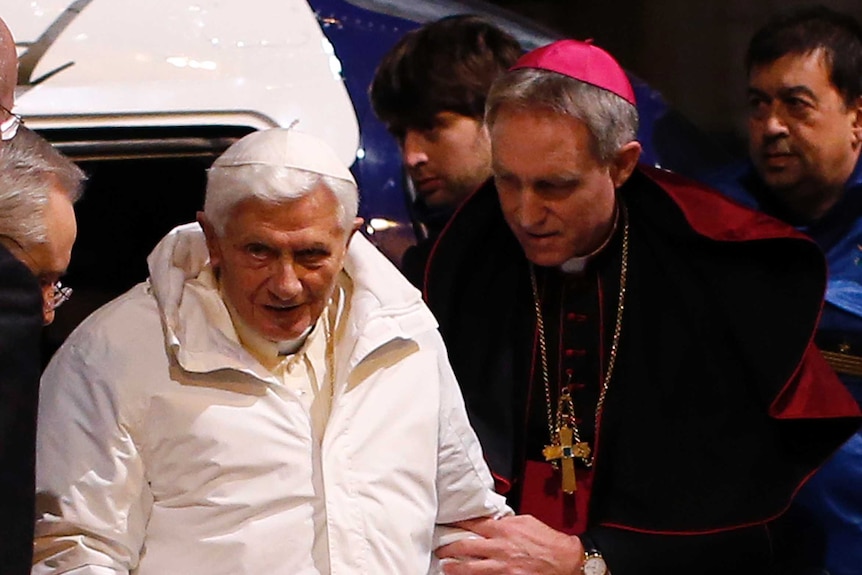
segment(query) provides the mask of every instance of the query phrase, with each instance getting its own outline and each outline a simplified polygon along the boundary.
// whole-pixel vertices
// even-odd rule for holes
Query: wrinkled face
[[[487,132],[483,123],[476,119],[451,112],[441,112],[436,115],[432,126],[424,131],[414,128],[407,129],[401,137],[401,144],[403,161],[419,195],[428,207],[455,209],[466,197],[480,186],[491,176],[490,165],[490,145]]]
[[[54,293],[54,285],[65,274],[70,263],[72,249],[76,238],[77,230],[76,220],[72,203],[62,189],[55,183],[49,193],[44,215],[47,241],[40,243],[7,245],[12,253],[27,266],[39,282],[43,297],[43,322],[46,326],[53,321],[55,316]]]
[[[612,166],[604,165],[596,158],[591,148],[591,135],[585,124],[579,120],[543,109],[523,110],[503,106],[490,132],[495,180],[505,218],[531,262],[543,266],[558,266],[573,257],[587,255],[601,245],[612,228],[615,202],[615,187],[623,182],[615,183],[616,174]]]
[[[832,190],[840,190],[854,168],[859,149],[859,104],[848,107],[829,79],[829,71],[820,51],[802,55],[788,54],[771,63],[752,68],[748,87],[750,154],[757,171],[778,200],[791,206],[817,205],[817,196]],[[801,214],[815,216],[819,214]]]
[[[359,218],[351,230],[342,229],[338,216],[338,202],[332,191],[321,184],[300,199],[277,203],[266,202],[255,198],[242,201],[234,207],[223,236],[219,237],[201,215],[212,265],[217,270],[224,295],[245,323],[263,337],[274,342],[295,339],[316,322],[330,298],[342,267],[350,237],[362,222]]]

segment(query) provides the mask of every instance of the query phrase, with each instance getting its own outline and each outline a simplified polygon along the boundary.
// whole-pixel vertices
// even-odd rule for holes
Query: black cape
[[[7,249],[0,245],[0,571],[5,575],[28,575],[31,569],[35,505],[35,436],[40,368],[40,341],[42,326],[42,297],[37,280]]]
[[[656,534],[706,533],[766,522],[783,513],[800,484],[860,425],[856,405],[811,343],[821,308],[826,275],[824,259],[815,244],[780,221],[743,208],[698,185],[668,173],[640,168],[617,193],[628,209],[631,225],[629,285],[616,371],[608,393],[598,441],[590,512],[591,524]],[[491,182],[469,198],[441,234],[430,256],[424,284],[425,297],[437,317],[473,423],[501,492],[518,479],[523,463],[525,392],[535,360],[535,330],[527,260],[504,220]]]

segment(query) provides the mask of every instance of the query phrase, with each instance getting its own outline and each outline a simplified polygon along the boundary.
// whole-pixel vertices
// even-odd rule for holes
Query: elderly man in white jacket
[[[149,257],[150,279],[88,317],[57,353],[43,376],[38,436],[36,562],[32,573],[172,575],[424,574],[437,569],[433,556],[439,526],[474,517],[494,517],[509,513],[502,498],[495,493],[434,320],[417,293],[359,233],[358,194],[350,172],[321,141],[296,131],[278,129],[250,134],[229,148],[210,170],[205,207],[197,223],[174,229]]]

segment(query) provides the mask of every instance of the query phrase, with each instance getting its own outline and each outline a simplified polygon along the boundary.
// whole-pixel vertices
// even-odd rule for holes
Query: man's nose
[[[545,206],[541,199],[533,190],[526,189],[520,192],[517,216],[520,226],[527,230],[534,228],[542,224],[545,218],[546,212]]]
[[[271,293],[280,299],[287,300],[297,296],[302,290],[302,286],[292,261],[279,260],[274,265],[275,268],[270,282],[270,289]]]
[[[780,111],[773,106],[764,119],[764,133],[768,136],[778,136],[787,134],[788,130],[786,121]]]
[[[410,168],[414,168],[427,162],[428,158],[426,150],[426,140],[418,131],[409,129],[405,133],[402,144],[402,155],[404,164]]]

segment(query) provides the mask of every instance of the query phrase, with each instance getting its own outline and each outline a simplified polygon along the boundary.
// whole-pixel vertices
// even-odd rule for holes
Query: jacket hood
[[[225,368],[236,369],[267,381],[271,376],[238,342],[226,308],[220,300],[217,305],[224,308],[224,321],[211,321],[198,294],[188,283],[210,272],[209,256],[203,231],[198,222],[177,226],[163,238],[148,257],[149,283],[161,317],[167,345],[173,352],[179,364],[188,371],[203,373]],[[347,368],[352,369],[376,349],[395,339],[410,339],[425,331],[436,329],[436,321],[421,299],[421,295],[379,251],[362,234],[356,233],[351,240],[345,259],[344,271],[353,282],[352,298],[347,308],[349,312],[337,352],[341,358],[347,358]]]
[[[353,294],[348,329],[343,340],[347,342],[356,341],[349,355],[349,365],[351,369],[377,348],[395,339],[411,339],[424,332],[437,329],[438,323],[425,304],[418,289],[408,282],[393,264],[360,233],[355,233],[350,243],[345,261],[344,270],[353,282]]]

